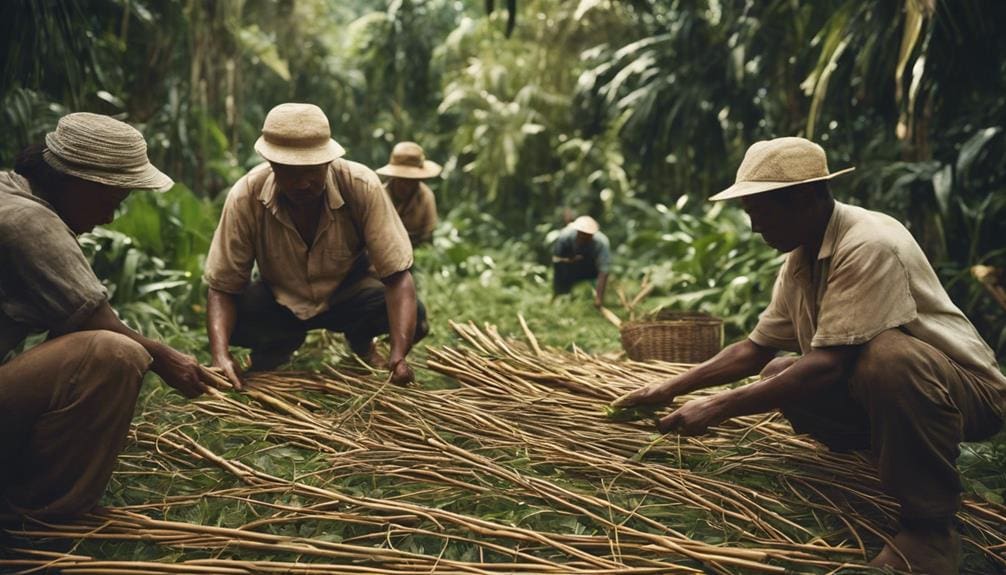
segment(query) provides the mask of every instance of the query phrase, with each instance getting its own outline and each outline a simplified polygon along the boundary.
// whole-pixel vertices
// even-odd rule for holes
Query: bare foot
[[[936,575],[958,575],[961,552],[959,534],[956,529],[948,527],[940,529],[928,529],[920,530],[904,528],[893,539],[894,548],[887,544],[868,565],[880,568],[887,567],[915,574]]]
[[[365,356],[363,356],[364,361],[370,366],[375,369],[382,370],[387,369],[387,357],[379,347],[376,341],[372,341],[370,347],[370,348]]]

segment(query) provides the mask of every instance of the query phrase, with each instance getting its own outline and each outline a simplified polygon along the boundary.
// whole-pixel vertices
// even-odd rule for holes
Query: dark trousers
[[[273,369],[286,362],[303,343],[309,330],[322,329],[345,334],[353,352],[365,357],[375,336],[390,333],[384,286],[378,281],[364,279],[362,287],[345,297],[337,297],[328,310],[306,320],[299,319],[287,308],[277,302],[270,288],[261,281],[254,282],[238,297],[237,320],[231,339],[231,344],[251,348],[252,369],[259,371]],[[417,318],[414,342],[424,338],[428,330],[425,307],[417,299]]]
[[[574,262],[554,262],[553,267],[554,272],[553,279],[553,291],[554,295],[568,294],[577,282],[584,281],[593,281],[598,277],[599,273],[594,262],[586,259],[582,259]]]
[[[1002,428],[1003,386],[991,377],[962,367],[938,349],[897,329],[891,329],[880,334],[863,346],[849,379],[811,400],[784,407],[783,412],[797,432],[809,434],[835,451],[870,449],[877,458],[879,474],[883,489],[900,502],[902,521],[937,521],[951,518],[959,508],[962,488],[956,464],[960,442],[986,440]]]
[[[71,333],[40,344],[0,366],[0,514],[5,507],[21,514],[58,517],[75,515],[89,511],[98,503],[112,474],[119,452],[124,445],[143,376],[151,362],[151,357],[141,345],[123,335],[107,331],[97,330]]]

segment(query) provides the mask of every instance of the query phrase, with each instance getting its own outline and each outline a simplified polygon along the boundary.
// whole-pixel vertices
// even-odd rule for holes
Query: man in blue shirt
[[[599,229],[598,223],[592,217],[583,215],[577,218],[562,231],[554,244],[553,255],[554,276],[553,281],[554,296],[570,292],[575,283],[586,280],[596,281],[594,303],[595,307],[602,307],[604,294],[609,273],[611,260],[609,240]]]

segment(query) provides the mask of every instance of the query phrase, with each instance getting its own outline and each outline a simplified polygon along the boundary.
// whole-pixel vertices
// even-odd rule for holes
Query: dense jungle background
[[[1001,359],[1006,357],[1006,312],[971,274],[972,265],[1006,266],[1006,3],[999,0],[765,0],[74,0],[7,0],[1,4],[0,165],[9,168],[21,147],[41,141],[63,113],[97,111],[128,121],[145,133],[153,162],[178,182],[167,194],[132,193],[115,222],[80,239],[120,316],[141,331],[208,360],[202,266],[227,188],[260,159],[252,148],[267,110],[284,101],[312,102],[324,109],[348,157],[375,168],[384,164],[395,141],[415,140],[446,169],[431,182],[442,218],[433,242],[416,253],[420,296],[429,308],[433,332],[423,346],[455,341],[447,320],[493,323],[504,333],[520,334],[519,312],[544,345],[612,355],[620,351],[618,331],[593,308],[586,287],[552,303],[548,250],[566,210],[593,215],[611,239],[615,263],[606,305],[625,320],[661,307],[704,311],[724,318],[728,342],[744,337],[767,302],[781,258],[750,231],[746,216],[734,205],[710,204],[706,198],[730,184],[748,144],[771,137],[800,134],[824,145],[832,171],[854,165],[855,173],[832,181],[837,199],[887,212],[905,223],[926,251],[956,303],[966,312]],[[1006,487],[1006,441],[966,449],[969,489],[1001,503]],[[310,369],[343,352],[342,343],[317,333],[295,359],[295,367]],[[629,310],[645,279],[653,291]]]

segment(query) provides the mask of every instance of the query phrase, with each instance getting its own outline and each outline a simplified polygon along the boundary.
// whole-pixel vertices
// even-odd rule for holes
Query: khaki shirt
[[[389,184],[385,183],[384,188],[395,204],[395,208],[414,245],[430,240],[438,222],[438,218],[435,197],[431,189],[424,183],[420,182],[417,191],[409,198],[403,202],[398,203],[391,193]]]
[[[259,165],[235,183],[229,192],[207,257],[205,279],[209,286],[222,292],[238,294],[249,284],[253,266],[257,263],[263,282],[271,288],[279,304],[289,308],[299,319],[308,319],[329,309],[332,297],[353,287],[342,282],[366,252],[379,278],[410,269],[413,263],[412,249],[406,232],[376,174],[361,164],[340,159],[332,162],[326,181],[325,204],[313,244],[309,247],[303,240],[279,199],[271,167],[266,163]],[[344,182],[351,182],[352,190],[340,190],[336,171],[341,171]]]
[[[836,202],[817,257],[810,267],[802,247],[789,254],[777,277],[771,301],[749,338],[759,345],[807,354],[814,348],[863,344],[885,330],[897,327],[940,350],[960,365],[987,376],[1006,390],[1006,380],[998,369],[994,354],[962,311],[953,304],[923,252],[908,230],[899,222],[884,214]]]
[[[33,194],[28,180],[13,172],[0,172],[0,362],[31,333],[49,331],[54,335],[73,331],[107,300],[107,293],[82,252],[74,234],[45,200]]]

